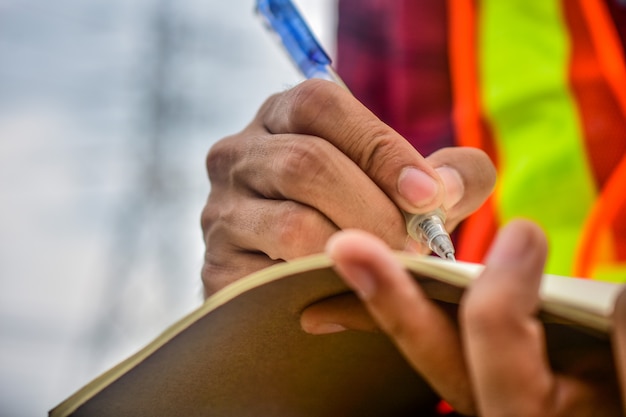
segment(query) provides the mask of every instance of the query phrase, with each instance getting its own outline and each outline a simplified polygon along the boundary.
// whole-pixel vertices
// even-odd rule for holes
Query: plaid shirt
[[[337,53],[337,68],[339,73],[356,96],[379,117],[411,142],[424,156],[440,148],[454,145],[454,128],[451,117],[452,101],[448,55],[448,33],[447,2],[442,0],[339,0],[339,11]],[[626,44],[626,0],[608,0],[607,4],[615,23],[623,45]]]

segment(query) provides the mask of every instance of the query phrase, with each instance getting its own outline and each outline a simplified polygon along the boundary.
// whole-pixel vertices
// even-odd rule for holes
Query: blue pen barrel
[[[262,17],[265,23],[272,31],[278,35],[289,55],[304,76],[308,78],[321,78],[336,81],[330,68],[331,60],[319,43],[295,6],[290,0],[258,0],[256,4],[257,13]]]

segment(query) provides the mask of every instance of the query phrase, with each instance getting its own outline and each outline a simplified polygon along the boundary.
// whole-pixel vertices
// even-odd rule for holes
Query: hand
[[[205,261],[202,274],[207,296],[234,280],[274,263],[322,251],[328,238],[339,229],[358,228],[378,236],[393,248],[404,249],[408,241],[401,209],[415,214],[429,211],[443,204],[447,211],[447,226],[451,229],[483,202],[492,190],[495,180],[495,170],[484,153],[475,149],[453,148],[440,151],[425,159],[403,138],[377,118],[345,90],[327,81],[309,80],[266,101],[250,125],[238,134],[225,138],[212,147],[207,157],[207,169],[211,183],[211,191],[202,215],[202,225],[206,246]]]
[[[540,229],[528,221],[514,221],[503,229],[486,260],[486,270],[466,292],[460,304],[458,322],[424,295],[418,286],[396,260],[384,242],[361,231],[348,231],[336,234],[328,243],[327,251],[336,263],[336,268],[347,284],[356,291],[376,325],[389,335],[408,361],[431,385],[434,389],[461,414],[491,416],[511,415],[520,416],[606,416],[621,415],[615,367],[608,350],[590,351],[588,355],[562,364],[557,372],[548,364],[543,327],[535,315],[539,304],[538,290],[546,254],[546,241]],[[622,381],[626,380],[626,294],[616,310],[615,350]],[[340,323],[339,327],[350,327],[350,323]]]

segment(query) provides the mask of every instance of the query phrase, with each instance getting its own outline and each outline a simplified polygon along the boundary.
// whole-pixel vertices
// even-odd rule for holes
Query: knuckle
[[[234,280],[232,266],[225,262],[225,259],[231,258],[227,256],[223,256],[218,252],[209,250],[209,246],[208,244],[205,252],[204,261],[201,272],[201,277],[205,292],[205,296],[212,294]]]
[[[209,150],[205,159],[206,170],[210,181],[212,185],[221,184],[232,184],[245,177],[251,173],[254,152],[258,153],[263,144],[268,142],[268,136],[263,134],[256,134],[247,132],[228,136],[213,144]]]
[[[355,141],[355,146],[362,146],[362,150],[354,153],[361,156],[357,162],[361,168],[372,176],[386,180],[383,176],[387,175],[391,176],[393,174],[384,167],[395,166],[402,166],[402,160],[407,157],[401,154],[402,148],[398,146],[398,142],[401,138],[393,133],[393,131],[386,125],[377,124],[368,129],[371,137],[365,141]]]
[[[319,216],[318,212],[296,202],[292,201],[283,201],[278,211],[280,218],[278,225],[273,232],[276,244],[273,247],[275,252],[266,253],[272,260],[288,260],[322,251],[327,238],[332,231],[325,222],[326,220]]]
[[[206,236],[211,230],[221,223],[232,223],[234,215],[234,210],[237,202],[227,195],[230,192],[222,187],[213,186],[211,189],[205,205],[203,208],[201,215],[201,226]]]
[[[202,211],[201,216],[200,222],[201,224],[201,228],[206,237],[210,229],[214,223],[217,216],[216,211],[214,205],[207,204]]]
[[[207,250],[217,248],[219,247],[223,240],[223,231],[228,229],[224,224],[222,215],[215,210],[208,210],[204,209],[201,220],[205,243]]]
[[[304,187],[306,193],[306,188],[311,187],[315,179],[324,176],[329,158],[327,150],[326,142],[314,140],[298,140],[292,142],[284,157],[279,160],[277,167],[277,175],[288,180],[283,184],[288,188],[297,187],[302,192]]]
[[[288,120],[290,125],[297,131],[308,132],[311,126],[316,122],[331,103],[335,102],[338,94],[340,94],[340,87],[333,83],[328,81],[316,79],[311,79],[303,82],[291,91],[290,103]]]
[[[282,105],[285,101],[286,92],[282,92],[271,95],[263,102],[258,111],[256,115],[256,120],[264,125],[267,125],[267,121],[271,119],[276,113],[282,111]]]
[[[237,262],[231,260],[240,258],[234,253],[225,253],[220,255],[207,251],[205,257],[201,272],[201,278],[204,290],[205,297],[209,296],[246,275],[249,271],[239,266]]]
[[[201,276],[206,296],[210,295],[244,275],[245,271],[241,268],[246,264],[238,262],[237,248],[231,244],[230,228],[227,221],[223,219],[229,215],[222,212],[215,211],[214,214],[206,216],[210,223],[206,225],[205,236],[205,245],[204,262],[201,272]]]
[[[202,268],[201,276],[202,282],[204,288],[204,292],[205,298],[213,294],[228,284],[230,281],[225,273],[224,268],[205,260],[205,262]]]
[[[227,173],[232,165],[234,156],[232,151],[232,147],[229,145],[233,137],[231,136],[220,140],[213,145],[209,150],[205,159],[205,164],[208,176],[211,181],[217,181],[224,177],[224,174]]]
[[[210,192],[209,199],[202,212],[201,217],[201,226],[204,234],[205,244],[207,249],[216,250],[226,247],[231,238],[238,215],[236,202],[227,202],[220,204],[213,202],[214,198],[214,191]]]
[[[205,244],[207,244],[210,237],[215,224],[220,216],[220,206],[215,204],[211,204],[211,195],[209,198],[201,213],[200,221],[205,241]]]

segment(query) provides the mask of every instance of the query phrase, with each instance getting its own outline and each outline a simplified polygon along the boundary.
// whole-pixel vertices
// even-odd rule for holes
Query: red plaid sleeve
[[[447,47],[447,2],[439,0],[339,0],[339,8],[337,56],[338,71],[354,94],[379,117],[411,142],[422,154],[427,155],[437,149],[454,144],[451,111],[452,102]]]

